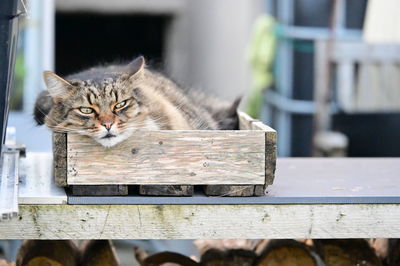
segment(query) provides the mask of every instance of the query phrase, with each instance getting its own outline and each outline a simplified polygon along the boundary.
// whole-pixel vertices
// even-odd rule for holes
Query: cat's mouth
[[[110,133],[109,133],[103,137],[102,138],[102,139],[106,139],[115,137],[117,136]]]

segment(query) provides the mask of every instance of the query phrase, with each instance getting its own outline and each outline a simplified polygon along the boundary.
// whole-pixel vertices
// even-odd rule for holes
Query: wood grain
[[[237,186],[221,185],[206,185],[208,186],[204,186],[204,193],[209,196],[233,196],[238,197],[238,196],[242,197],[247,196],[253,196],[254,194],[254,187],[256,186],[248,186],[250,185],[241,186],[235,185]]]
[[[254,196],[263,196],[266,194],[266,190],[267,186],[273,184],[274,179],[276,167],[277,149],[276,142],[277,144],[277,135],[275,130],[258,120],[254,119],[245,113],[238,111],[239,123],[240,129],[247,130],[261,130],[265,132],[265,185],[256,185],[254,189]]]
[[[67,186],[67,134],[59,133],[55,133],[54,131],[53,136],[53,146],[54,174],[55,182],[58,186],[63,187]]]
[[[247,114],[241,111],[238,111],[237,113],[239,120],[239,129],[242,130],[252,130],[253,128],[252,123],[258,121]]]
[[[327,265],[361,265],[382,266],[381,262],[369,244],[366,239],[323,239],[319,240],[314,240],[315,249],[316,251]]]
[[[200,131],[194,130],[192,131],[146,131],[138,132],[133,136],[125,141],[111,148],[104,148],[88,137],[72,134],[68,134],[68,174],[68,184],[149,184],[166,185],[170,184],[183,185],[210,184],[236,184],[240,185],[265,184],[265,133],[257,130],[250,130]]]
[[[244,186],[240,186],[230,185],[232,186],[224,185],[208,185],[203,187],[204,193],[209,196],[253,196],[254,192],[254,185]],[[252,121],[257,121],[245,113],[240,111],[237,112],[239,123],[239,130],[253,130],[252,125]]]
[[[208,185],[204,187],[204,193],[209,196],[254,196],[254,189],[255,189],[253,185],[245,186],[240,186],[230,185],[232,186],[224,185]],[[245,113],[238,110],[239,126],[239,130],[253,130],[252,125],[252,121],[257,121]],[[260,185],[263,187],[265,185]]]
[[[292,239],[276,239],[268,241],[268,242],[264,250],[260,250],[259,258],[253,265],[259,266],[278,265],[298,265],[298,266],[302,265],[315,266],[319,265],[316,260],[311,251],[305,244],[299,242]]]
[[[240,205],[29,205],[20,206],[19,218],[8,223],[0,223],[0,239],[195,239],[248,238],[252,239],[267,238],[277,239],[298,238],[400,238],[400,209],[398,204],[337,204],[267,205]]]
[[[316,123],[316,131],[327,131],[331,126],[330,104],[331,98],[335,98],[340,108],[348,113],[395,112],[400,110],[400,94],[398,89],[400,82],[400,68],[399,64],[400,60],[400,45],[392,44],[368,44],[358,41],[342,41],[334,42],[334,46],[330,41],[319,41],[316,43],[315,70],[316,74],[315,77],[314,93],[317,104]],[[330,95],[331,88],[329,75],[333,73],[333,65],[336,69],[335,82],[333,82],[333,94]]]
[[[79,265],[84,266],[120,266],[115,248],[110,240],[88,240],[82,242],[80,246],[80,254],[81,256]]]
[[[139,195],[158,196],[192,196],[194,192],[194,186],[190,185],[140,185],[139,188]]]
[[[124,196],[128,195],[128,186],[126,185],[72,185],[74,186],[70,186],[72,195],[77,196]]]
[[[31,266],[36,266],[40,265],[43,266],[75,266],[79,265],[79,251],[77,247],[74,242],[70,240],[54,241],[46,240],[42,241],[34,240],[28,240],[23,242],[18,252],[16,259],[16,265]]]

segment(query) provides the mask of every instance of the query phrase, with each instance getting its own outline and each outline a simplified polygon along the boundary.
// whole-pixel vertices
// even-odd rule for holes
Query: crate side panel
[[[266,151],[265,165],[266,185],[270,185],[273,184],[275,169],[276,167],[277,149],[276,145],[277,141],[277,135],[275,130],[259,121],[257,121],[252,123],[252,126],[254,130],[263,130],[265,133],[265,153]]]
[[[265,151],[266,155],[265,160],[265,181],[266,185],[272,185],[274,180],[276,167],[277,151],[277,135],[275,131],[268,131],[270,132],[265,132]]]
[[[54,174],[55,182],[57,186],[63,187],[67,186],[67,134],[54,132],[53,135],[53,162]]]
[[[88,137],[71,134],[68,137],[68,184],[169,184],[173,185],[206,184],[213,184],[248,185],[265,183],[265,136],[263,131],[237,131],[145,131],[139,132],[127,140],[111,148],[104,148]]]
[[[266,186],[273,184],[275,174],[277,153],[277,132],[272,128],[266,125],[262,122],[258,120],[252,118],[245,113],[239,111],[238,113],[241,130],[242,129],[259,130],[265,132],[265,186],[256,186],[255,191],[255,195],[260,196],[264,195],[265,193]]]
[[[258,121],[254,119],[247,114],[241,111],[237,111],[237,113],[239,121],[239,126],[240,130],[252,130],[252,125],[253,121]]]

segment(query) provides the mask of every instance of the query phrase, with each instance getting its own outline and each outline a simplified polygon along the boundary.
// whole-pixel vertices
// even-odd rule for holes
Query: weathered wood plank
[[[55,182],[58,186],[63,187],[67,186],[67,134],[59,133],[55,133],[54,131],[53,136],[53,150],[54,170],[54,174]]]
[[[276,167],[277,153],[277,135],[275,130],[271,131],[265,131],[265,163],[265,184],[268,185],[272,185],[274,180]]]
[[[335,42],[335,46],[332,52],[331,57],[334,62],[341,62],[346,61],[366,63],[395,63],[400,61],[400,45],[392,44],[367,44],[363,42],[357,41],[342,41],[338,42]]]
[[[331,205],[306,204],[302,205],[52,205],[20,206],[20,217],[12,222],[0,223],[0,239],[163,239],[246,238],[254,239],[263,238],[283,239],[292,238],[400,238],[400,209],[398,204],[343,204]]]
[[[204,186],[204,193],[209,196],[233,196],[238,197],[253,196],[254,192],[255,186],[245,186],[247,185],[242,186],[238,186],[220,185],[206,185],[208,186]]]
[[[252,125],[253,121],[259,121],[251,117],[247,114],[241,111],[237,111],[237,113],[239,120],[239,129],[242,130],[252,130]]]
[[[232,131],[228,130],[220,131],[147,131],[139,132],[129,139],[111,148],[104,148],[88,137],[72,134],[68,134],[68,184],[145,184],[168,185],[220,184],[241,185],[264,184],[265,180],[265,136],[264,132],[241,130]]]
[[[230,185],[232,186],[226,185],[206,185],[208,186],[204,186],[204,193],[209,196],[252,196],[254,193],[254,186],[238,186]],[[237,114],[238,114],[239,122],[239,129],[244,130],[252,130],[251,122],[255,120],[252,118],[244,112],[238,111]]]
[[[53,154],[49,152],[28,152],[25,158],[20,159],[20,170],[18,202],[20,204],[67,204],[67,197],[64,188],[55,185],[54,178]]]
[[[265,132],[265,156],[266,154],[265,161],[265,185],[257,185],[254,191],[254,195],[258,196],[262,196],[266,194],[266,190],[267,186],[273,184],[274,179],[275,175],[276,164],[277,154],[277,135],[275,130],[259,121],[253,121],[251,125],[253,130],[261,130]]]
[[[128,186],[126,185],[74,185],[72,186],[71,187],[71,191],[72,195],[77,196],[123,196],[128,195]]]
[[[276,136],[276,131],[270,127],[264,124],[260,121],[252,118],[245,113],[238,111],[239,120],[239,124],[241,129],[254,130],[261,130],[265,132],[265,156],[266,154],[265,161],[265,185],[256,185],[254,189],[254,196],[262,196],[266,194],[266,186],[273,184],[274,176],[275,171],[276,167],[277,149],[276,144],[277,141]]]
[[[330,94],[330,84],[329,74],[333,73],[332,66],[336,64],[336,80],[334,88],[337,100],[340,106],[346,113],[391,112],[399,110],[400,103],[398,95],[399,79],[400,45],[392,44],[368,44],[358,41],[338,41],[334,43],[327,41],[320,41],[316,43],[315,69],[316,73],[315,86],[315,98],[317,102],[316,132],[329,130],[331,121],[329,113],[330,103],[332,96]]]
[[[192,185],[140,185],[139,188],[139,193],[140,195],[163,196],[192,196],[194,192],[194,186]]]
[[[337,99],[343,109],[347,112],[351,112],[354,107],[355,97],[356,95],[354,75],[355,71],[355,64],[348,61],[344,61],[337,65]]]

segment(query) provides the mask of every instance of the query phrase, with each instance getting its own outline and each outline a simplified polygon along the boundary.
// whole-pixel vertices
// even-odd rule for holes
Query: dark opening
[[[128,61],[139,55],[143,55],[153,63],[158,66],[162,66],[164,57],[164,49],[165,31],[168,20],[167,16],[136,15],[116,14],[109,15],[90,13],[64,13],[58,12],[56,15],[56,21],[55,25],[56,35],[55,59],[56,65],[56,72],[61,75],[68,74],[82,70],[88,67],[106,63],[116,63]]]

